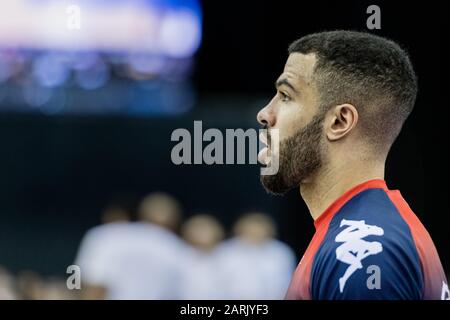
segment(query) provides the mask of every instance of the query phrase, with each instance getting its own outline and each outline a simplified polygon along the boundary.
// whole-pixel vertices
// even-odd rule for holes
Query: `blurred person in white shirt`
[[[95,227],[87,231],[81,242],[75,262],[81,269],[82,287],[81,296],[85,299],[105,299],[106,291],[104,278],[107,271],[109,262],[108,257],[111,251],[115,249],[115,238],[127,228],[131,218],[131,211],[122,204],[115,202],[110,204],[103,210],[101,218],[101,225]]]
[[[228,299],[283,299],[296,266],[296,258],[292,250],[284,243],[275,239],[276,233],[276,227],[271,218],[261,213],[248,213],[240,218],[235,224],[233,230],[235,236],[221,244],[218,249],[221,261],[221,266],[225,273],[227,286],[224,288]]]
[[[196,300],[200,299],[204,300],[211,299],[223,299],[224,278],[220,266],[220,262],[217,257],[215,249],[217,245],[224,237],[225,232],[221,224],[213,216],[206,214],[198,214],[193,216],[184,223],[181,230],[181,234],[183,238],[189,246],[183,255],[183,276],[180,285],[180,298]]]
[[[76,263],[81,269],[82,281],[97,290],[88,290],[84,297],[88,299],[174,299],[178,298],[177,286],[181,271],[179,257],[185,246],[173,231],[177,228],[181,217],[181,209],[177,200],[165,193],[158,192],[149,195],[142,200],[138,209],[138,222],[132,222],[122,220],[114,221],[91,229],[84,238],[80,247]]]

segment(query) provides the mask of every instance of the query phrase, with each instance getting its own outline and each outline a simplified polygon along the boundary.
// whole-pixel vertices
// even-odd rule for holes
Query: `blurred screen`
[[[187,111],[194,102],[194,95],[189,81],[194,55],[201,43],[201,12],[199,3],[194,0],[140,0],[122,1],[86,0],[70,1],[3,0],[0,4],[2,15],[0,22],[0,109],[4,111],[23,112],[36,111],[48,114],[71,113],[125,113],[142,115],[175,114]]]

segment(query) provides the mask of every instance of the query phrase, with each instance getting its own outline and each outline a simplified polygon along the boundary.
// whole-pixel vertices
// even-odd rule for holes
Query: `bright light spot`
[[[180,10],[178,11],[172,11],[164,17],[161,24],[160,45],[163,52],[172,57],[181,58],[192,56],[201,44],[201,24],[197,14],[189,10]]]

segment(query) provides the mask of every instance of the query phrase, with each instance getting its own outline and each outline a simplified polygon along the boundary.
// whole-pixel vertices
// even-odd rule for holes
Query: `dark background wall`
[[[32,269],[45,274],[64,274],[66,266],[71,264],[83,232],[98,222],[101,208],[115,194],[131,194],[138,198],[150,191],[163,189],[174,194],[182,201],[187,215],[199,210],[214,213],[228,226],[246,209],[261,209],[271,214],[279,224],[281,238],[286,241],[301,255],[314,231],[312,221],[296,189],[283,198],[268,196],[259,183],[259,169],[257,165],[189,166],[174,166],[170,160],[170,151],[174,144],[169,138],[175,128],[184,127],[192,130],[194,120],[203,120],[205,126],[224,128],[257,128],[256,111],[273,95],[273,82],[281,71],[287,56],[286,49],[291,41],[310,32],[335,29],[349,29],[366,30],[366,8],[371,4],[378,4],[382,11],[382,29],[374,32],[397,40],[409,51],[419,77],[420,91],[415,110],[406,124],[388,159],[386,180],[391,188],[399,189],[427,227],[435,242],[446,270],[450,269],[450,240],[447,204],[448,184],[447,128],[448,90],[448,51],[444,49],[448,36],[448,13],[437,3],[420,3],[377,1],[323,1],[290,3],[286,1],[228,1],[224,2],[204,1],[204,40],[197,57],[193,78],[200,100],[191,113],[171,118],[144,118],[112,116],[52,116],[6,113],[0,115],[0,263],[13,270]]]

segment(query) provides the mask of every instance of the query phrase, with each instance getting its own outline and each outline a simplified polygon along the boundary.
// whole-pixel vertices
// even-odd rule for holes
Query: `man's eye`
[[[286,94],[283,92],[279,92],[280,96],[281,96],[281,100],[284,102],[286,102],[290,100],[290,97]]]

